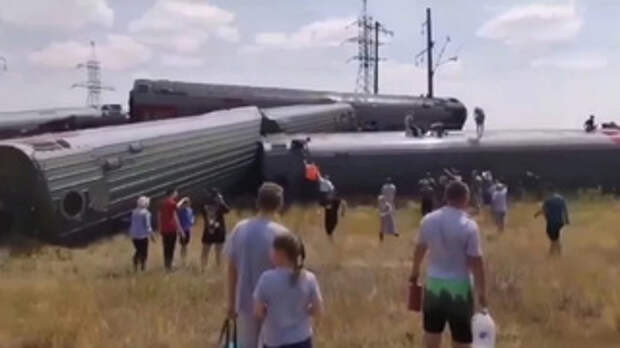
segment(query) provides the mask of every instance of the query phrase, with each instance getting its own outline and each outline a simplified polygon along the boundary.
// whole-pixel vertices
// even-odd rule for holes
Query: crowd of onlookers
[[[274,183],[264,183],[258,191],[256,202],[257,212],[254,217],[238,222],[227,239],[225,216],[231,209],[218,189],[209,190],[208,198],[199,211],[203,218],[201,265],[203,270],[207,265],[211,249],[215,248],[215,260],[219,266],[223,250],[228,263],[228,323],[235,322],[239,347],[262,347],[301,348],[312,347],[312,318],[320,315],[323,305],[321,293],[316,277],[304,267],[305,251],[303,243],[299,237],[277,222],[283,207],[284,193],[282,187]],[[441,334],[448,324],[456,347],[469,347],[475,336],[471,321],[476,303],[481,313],[488,313],[486,297],[483,256],[478,225],[470,216],[488,210],[499,232],[503,232],[508,211],[508,186],[495,178],[490,171],[473,171],[466,180],[455,170],[445,170],[436,178],[429,173],[418,182],[422,219],[414,253],[414,260],[410,278],[410,309],[422,310],[426,347],[440,347]],[[180,256],[184,264],[196,217],[189,198],[181,198],[175,189],[169,191],[158,209],[157,224],[163,245],[165,269],[171,271],[176,244],[181,244]],[[345,215],[347,204],[338,194],[328,175],[322,175],[315,164],[306,163],[306,180],[316,183],[317,203],[324,208],[325,230],[331,242],[339,219]],[[154,239],[148,197],[140,197],[132,214],[129,233],[135,247],[133,263],[136,270],[145,270],[149,241]],[[555,192],[547,198],[536,216],[543,214],[547,221],[547,233],[551,241],[551,253],[560,252],[559,238],[562,227],[569,223],[565,199]],[[380,189],[377,201],[380,242],[387,235],[397,236],[396,215],[397,185],[388,177]],[[426,276],[421,280],[423,260],[428,256]]]
[[[162,239],[165,270],[171,270],[177,242],[181,245],[180,256],[184,264],[187,256],[187,247],[191,240],[192,230],[195,223],[195,215],[190,198],[180,198],[176,189],[170,189],[159,208],[157,216],[157,226]],[[201,266],[203,270],[207,266],[211,250],[215,248],[215,261],[218,266],[221,262],[221,255],[226,236],[225,215],[231,210],[221,194],[216,188],[209,191],[207,200],[200,210],[204,221],[202,239]],[[148,253],[149,240],[155,241],[155,234],[151,223],[152,219],[149,209],[150,201],[148,197],[143,196],[138,199],[136,208],[132,213],[129,234],[132,239],[135,249],[133,260],[135,270],[144,270]]]

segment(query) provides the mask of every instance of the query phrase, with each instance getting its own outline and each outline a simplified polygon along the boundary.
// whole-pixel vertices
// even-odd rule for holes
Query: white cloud
[[[193,53],[199,51],[212,34],[219,39],[229,42],[239,42],[240,35],[235,23],[235,14],[207,3],[189,0],[157,0],[154,5],[139,18],[129,23],[129,31],[136,35],[138,39],[148,44],[169,48],[181,53]]]
[[[216,36],[221,39],[225,41],[232,42],[238,42],[240,39],[240,34],[239,29],[233,26],[227,25],[225,26],[221,26],[217,28],[216,32]]]
[[[202,66],[204,62],[201,58],[197,57],[172,54],[164,54],[161,58],[161,64],[164,66],[172,67],[189,68],[193,68]]]
[[[114,21],[114,12],[108,4],[106,0],[64,0],[42,1],[24,0],[20,1],[8,0],[0,0],[0,21],[21,27],[34,28],[44,28],[77,29],[89,24],[97,24],[111,27]]]
[[[567,41],[575,38],[582,29],[584,21],[576,6],[575,1],[570,1],[564,4],[533,4],[516,6],[493,18],[480,27],[477,33],[479,37],[496,40],[500,40],[507,44],[524,44],[536,42],[548,43],[553,42]]]
[[[123,35],[111,35],[107,35],[107,42],[97,46],[97,54],[102,62],[103,69],[116,70],[124,70],[138,66],[151,58],[152,54],[149,48],[136,41],[130,37]],[[28,56],[29,61],[36,65],[52,68],[67,69],[76,67],[78,63],[86,61],[91,56],[91,49],[88,43],[73,41],[65,41],[63,42],[54,42],[45,48],[41,50],[33,52]]]
[[[604,55],[597,53],[571,53],[571,54],[547,56],[538,58],[530,62],[530,65],[535,68],[549,68],[565,70],[580,71],[586,71],[599,70],[608,67],[608,59]]]
[[[355,20],[354,16],[344,18],[333,18],[314,22],[303,26],[296,31],[291,33],[277,32],[265,32],[257,34],[255,40],[256,44],[260,46],[290,49],[302,49],[307,48],[337,46],[341,44],[346,40],[356,35],[356,28],[349,25]]]

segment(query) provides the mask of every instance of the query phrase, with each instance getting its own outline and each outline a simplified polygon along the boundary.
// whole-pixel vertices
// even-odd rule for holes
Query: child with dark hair
[[[275,269],[264,272],[259,279],[254,294],[256,315],[263,320],[262,337],[263,348],[312,348],[312,318],[320,315],[323,304],[321,293],[316,277],[312,272],[304,269],[305,250],[303,244],[299,238],[290,233],[286,233],[277,236],[274,240],[271,255]]]
[[[177,204],[178,210],[177,214],[178,216],[179,222],[183,231],[183,235],[179,239],[181,247],[181,258],[184,265],[187,257],[187,247],[190,242],[191,236],[191,230],[195,222],[195,218],[193,210],[191,206],[191,202],[189,198],[185,197]]]

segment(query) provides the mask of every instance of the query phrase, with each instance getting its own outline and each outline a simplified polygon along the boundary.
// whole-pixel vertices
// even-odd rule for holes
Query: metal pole
[[[431,9],[427,7],[426,14],[427,18],[426,20],[427,28],[426,33],[427,31],[427,61],[428,65],[427,69],[428,77],[428,98],[433,98],[434,93],[433,88],[434,71],[433,64],[433,51],[434,43],[432,37],[432,28],[431,13]]]
[[[379,59],[380,61],[379,54],[379,40],[380,24],[377,20],[375,23],[375,40],[374,45],[375,45],[374,76],[374,93],[376,96],[379,92]]]

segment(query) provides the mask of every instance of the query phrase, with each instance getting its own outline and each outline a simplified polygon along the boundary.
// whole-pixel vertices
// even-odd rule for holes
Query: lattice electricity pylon
[[[368,14],[367,5],[367,0],[362,0],[362,11],[358,19],[352,25],[358,26],[358,36],[349,39],[346,41],[357,43],[358,47],[358,54],[347,61],[355,60],[359,61],[359,66],[356,81],[355,93],[359,93],[370,94],[373,88],[374,80],[379,78],[376,76],[375,67],[380,59],[377,54],[378,48],[381,43],[377,40],[378,34],[393,35],[393,32],[389,31],[382,25],[375,21],[373,17]]]
[[[95,41],[90,42],[92,52],[91,54],[91,58],[84,63],[77,64],[77,69],[85,68],[87,73],[87,78],[86,82],[77,83],[72,85],[72,88],[85,88],[87,91],[86,105],[92,107],[99,107],[100,103],[100,96],[102,91],[113,91],[115,88],[108,86],[104,86],[101,81],[101,65],[96,56]]]

